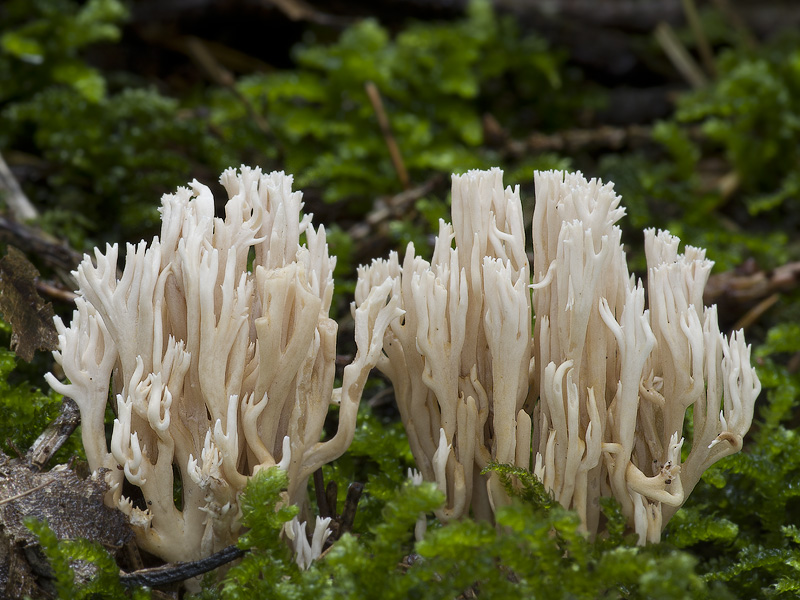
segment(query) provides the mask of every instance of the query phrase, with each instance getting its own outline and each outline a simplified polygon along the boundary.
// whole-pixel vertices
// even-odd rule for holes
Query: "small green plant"
[[[48,560],[52,571],[52,580],[58,598],[62,600],[146,600],[152,597],[150,592],[142,588],[124,588],[119,577],[120,572],[115,560],[100,544],[94,544],[82,539],[68,540],[59,540],[46,523],[29,518],[25,525],[37,536],[42,551]],[[76,574],[71,564],[76,561],[91,563],[97,573],[87,581],[82,583],[76,582]]]
[[[24,451],[29,448],[46,424],[58,415],[62,396],[51,391],[46,394],[34,387],[25,379],[20,380],[15,371],[19,360],[13,352],[4,348],[0,348],[0,450],[11,456],[16,456],[16,450]],[[58,453],[53,459],[58,462],[66,462],[70,456],[81,452],[79,439],[75,436]]]
[[[215,172],[236,161],[209,134],[207,124],[176,100],[145,86],[121,87],[110,82],[116,79],[130,84],[130,78],[120,78],[91,66],[83,57],[87,46],[118,41],[127,11],[119,0],[90,0],[82,4],[73,0],[13,0],[0,17],[0,150],[12,148],[23,152],[43,181],[30,195],[43,214],[38,224],[78,248],[151,234],[159,221],[153,198],[176,187],[197,164],[211,165]]]
[[[120,39],[119,23],[127,16],[124,4],[118,0],[89,0],[83,4],[69,0],[38,0],[34,2],[11,0],[4,9],[5,20],[0,21],[0,92],[0,103],[17,101],[26,96],[32,96],[54,84],[63,84],[90,102],[98,102],[105,96],[107,86],[104,76],[96,69],[87,64],[81,54],[86,47],[101,42],[113,42]]]
[[[729,48],[721,52],[717,60],[718,78],[706,88],[681,95],[674,118],[654,126],[653,137],[664,149],[666,156],[658,159],[641,153],[605,155],[599,163],[604,177],[613,180],[625,198],[632,221],[637,224],[667,228],[689,243],[707,248],[719,271],[732,269],[752,257],[764,268],[772,268],[800,257],[800,248],[787,233],[800,227],[797,208],[800,195],[800,67],[800,41],[796,35],[786,34],[754,50],[743,47]],[[726,160],[711,171],[724,170],[711,179],[705,173],[721,153]],[[630,240],[637,247],[640,240]]]
[[[365,86],[369,81],[378,88],[411,181],[421,181],[435,172],[450,174],[472,168],[484,168],[497,161],[497,155],[481,147],[483,140],[482,113],[511,114],[509,103],[526,105],[534,120],[523,125],[550,129],[562,123],[580,101],[563,93],[562,58],[537,37],[522,35],[512,19],[496,17],[487,1],[472,1],[464,19],[450,23],[419,23],[410,25],[394,37],[374,20],[363,20],[347,30],[333,45],[308,43],[294,49],[297,70],[245,77],[237,84],[240,91],[268,121],[289,172],[297,173],[299,186],[321,188],[326,201],[354,200],[362,211],[375,195],[398,192],[401,188]],[[248,119],[242,108],[234,112],[226,93],[218,115]],[[524,124],[513,119],[504,124],[512,128]]]
[[[800,41],[796,35],[786,35],[756,51],[731,49],[721,53],[718,61],[719,77],[712,87],[685,96],[680,100],[676,117],[679,122],[700,122],[703,131],[708,138],[721,146],[731,166],[740,178],[748,212],[752,215],[776,210],[785,205],[775,216],[782,219],[795,213],[800,191],[800,168],[798,164],[800,140]],[[798,223],[794,214],[792,226]]]

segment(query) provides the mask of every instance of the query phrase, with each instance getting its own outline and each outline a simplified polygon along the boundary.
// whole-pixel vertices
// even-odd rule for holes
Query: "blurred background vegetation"
[[[800,583],[800,415],[797,411],[800,371],[800,13],[792,0],[603,0],[494,0],[332,0],[135,0],[5,0],[0,8],[0,240],[21,249],[39,270],[38,290],[63,315],[71,311],[69,271],[91,246],[150,238],[158,232],[159,195],[196,178],[210,185],[227,166],[245,164],[292,173],[316,222],[329,227],[332,252],[338,255],[336,316],[346,319],[356,266],[414,241],[418,249],[430,248],[438,219],[448,215],[449,174],[473,168],[503,167],[507,185],[521,185],[527,217],[532,213],[534,169],[571,169],[615,182],[628,213],[623,227],[631,267],[645,277],[641,229],[667,228],[688,244],[705,247],[716,265],[705,300],[718,303],[724,328],[743,327],[754,344],[765,391],[745,452],[713,469],[667,530],[668,561],[677,561],[720,594],[735,597],[796,597]],[[369,479],[360,524],[377,518],[404,477],[409,458],[386,387],[377,379],[352,452],[326,473],[341,482]],[[0,349],[0,445],[7,454],[31,444],[44,420],[57,414],[59,398],[38,391],[52,360],[41,351],[28,363]],[[0,335],[11,341],[7,325]]]

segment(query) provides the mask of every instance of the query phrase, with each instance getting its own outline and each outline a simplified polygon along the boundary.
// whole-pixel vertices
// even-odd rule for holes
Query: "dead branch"
[[[651,126],[633,125],[619,127],[603,125],[598,127],[569,129],[550,134],[534,133],[521,140],[507,139],[505,132],[500,136],[508,140],[501,143],[501,149],[506,157],[517,158],[530,155],[531,153],[554,152],[562,152],[570,154],[582,152],[616,152],[626,149],[632,149],[655,145],[652,135],[654,130]],[[700,128],[695,126],[688,126],[683,129],[692,140],[699,141],[703,137]],[[501,134],[494,132],[496,136]]]
[[[77,404],[70,398],[64,397],[59,415],[39,436],[35,441],[26,454],[26,459],[34,472],[40,472],[67,440],[80,423],[80,413]]]
[[[709,304],[715,304],[723,301],[743,305],[747,305],[764,300],[776,293],[786,293],[797,289],[800,285],[800,262],[788,263],[770,271],[759,270],[753,260],[746,262],[740,267],[731,271],[711,275],[704,294],[704,303]]]
[[[0,217],[0,240],[16,247],[23,251],[26,255],[38,257],[46,266],[56,270],[70,271],[78,265],[82,259],[81,254],[63,242],[55,239],[38,228]],[[74,281],[69,284],[74,286]]]
[[[158,587],[178,583],[211,571],[243,556],[246,551],[232,545],[204,559],[189,562],[169,563],[158,567],[142,569],[129,573],[120,574],[120,582],[127,587],[143,586]]]

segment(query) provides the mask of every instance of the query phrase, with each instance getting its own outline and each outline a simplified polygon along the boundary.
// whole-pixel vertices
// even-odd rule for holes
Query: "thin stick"
[[[354,482],[349,485],[346,497],[341,516],[341,526],[340,535],[350,531],[354,523],[359,500],[364,490],[364,484],[359,482]]]
[[[206,558],[190,562],[169,563],[163,566],[138,570],[130,573],[124,573],[120,575],[120,580],[123,586],[127,587],[140,586],[157,587],[172,584],[198,576],[241,557],[246,551],[232,545]]]
[[[677,70],[692,87],[699,88],[706,86],[708,81],[702,70],[694,59],[677,37],[671,26],[666,23],[660,23],[655,30],[655,37],[665,53]]]
[[[63,445],[75,430],[80,423],[80,413],[78,405],[70,398],[64,397],[59,415],[39,436],[28,451],[26,457],[32,469],[38,472],[48,463],[53,456]]]
[[[697,43],[700,56],[707,73],[713,78],[716,77],[717,72],[715,58],[710,44],[703,28],[694,0],[682,0],[683,10],[694,37]]]
[[[779,300],[781,294],[775,293],[760,302],[739,319],[734,326],[734,331],[741,329],[746,329],[754,323],[770,308]]]
[[[326,497],[323,472],[321,467],[315,471],[313,475],[313,480],[316,499],[320,516],[323,518],[336,516],[331,511]]]
[[[375,112],[382,135],[388,148],[393,165],[404,190],[410,187],[409,177],[406,169],[397,143],[392,133],[389,121],[383,105],[380,93],[376,85],[372,81],[365,82],[365,89]]]
[[[36,281],[35,285],[38,292],[51,298],[67,303],[74,303],[77,296],[79,295],[71,291],[63,289],[45,281]]]
[[[753,50],[758,46],[758,42],[745,22],[732,6],[728,0],[712,0],[717,9],[723,14],[739,33],[747,46]]]
[[[22,222],[32,220],[38,218],[38,212],[23,191],[1,154],[0,155],[0,194],[8,206],[15,220]]]
[[[195,61],[213,82],[230,90],[245,107],[249,114],[263,134],[272,134],[271,129],[268,123],[256,109],[247,97],[237,88],[235,76],[216,59],[203,40],[193,36],[185,36],[182,40],[182,45],[186,54]]]
[[[36,492],[44,488],[53,483],[57,479],[51,479],[51,480],[9,497],[0,500],[0,506],[14,501]]]

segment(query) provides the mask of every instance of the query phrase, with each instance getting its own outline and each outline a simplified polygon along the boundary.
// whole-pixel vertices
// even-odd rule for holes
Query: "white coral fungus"
[[[75,273],[80,289],[70,327],[57,320],[59,348],[55,355],[70,383],[47,376],[52,388],[75,399],[81,411],[83,443],[91,470],[107,468],[106,479],[112,486],[106,501],[129,514],[140,547],[170,562],[201,558],[235,541],[239,527],[238,497],[249,477],[262,468],[278,465],[289,474],[288,501],[302,505],[306,502],[306,481],[313,471],[342,454],[352,440],[359,400],[368,373],[379,357],[385,327],[400,314],[398,298],[388,298],[394,284],[390,279],[376,287],[354,312],[357,355],[345,369],[341,389],[334,390],[337,323],[328,317],[332,294],[334,259],[328,253],[324,227],[313,228],[310,215],[301,218],[301,193],[292,191],[292,176],[244,167],[225,171],[220,180],[228,194],[224,218],[215,217],[215,201],[209,188],[197,182],[163,197],[161,236],[148,244],[128,245],[121,277],[117,277],[118,249],[116,244],[85,258]],[[339,403],[338,432],[328,441],[319,441],[330,403]],[[104,419],[110,389],[116,414],[110,446],[106,442]],[[139,489],[134,500],[123,495],[123,479]],[[180,502],[175,501],[176,479],[181,483]]]
[[[431,262],[421,259],[410,244],[401,263],[396,253],[359,271],[356,304],[367,306],[374,291],[390,282],[405,314],[387,328],[379,368],[391,379],[415,459],[425,480],[438,483],[448,502],[437,514],[444,521],[471,514],[488,519],[508,498],[496,475],[486,478],[478,474],[490,463],[509,463],[532,471],[563,506],[578,511],[586,531],[594,536],[602,525],[599,497],[615,497],[641,543],[658,540],[664,525],[712,463],[741,449],[760,387],[742,331],[725,338],[719,331],[715,307],[703,307],[703,291],[712,265],[702,249],[687,246],[679,255],[677,238],[666,232],[644,231],[648,269],[646,285],[629,274],[617,224],[625,212],[611,184],[585,180],[580,173],[545,172],[535,174],[536,201],[532,226],[533,264],[528,264],[519,189],[502,188],[502,170],[470,172],[452,179],[452,224],[441,221]],[[686,461],[681,460],[683,424],[689,407],[693,407],[694,433]]]

